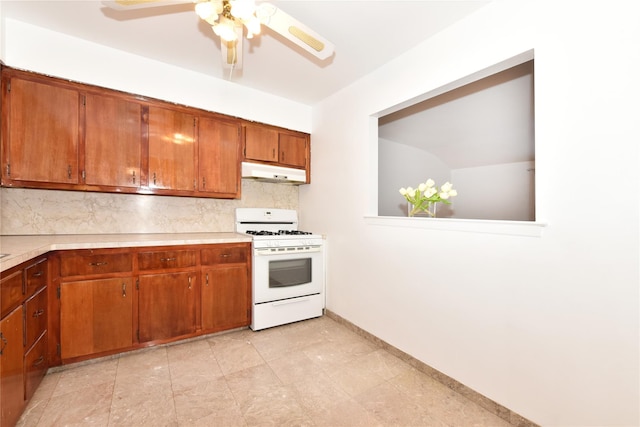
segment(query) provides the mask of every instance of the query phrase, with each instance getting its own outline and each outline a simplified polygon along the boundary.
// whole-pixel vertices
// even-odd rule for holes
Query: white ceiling
[[[230,80],[238,84],[306,104],[312,105],[365,75],[419,43],[488,3],[484,0],[452,0],[444,1],[424,0],[402,1],[388,0],[360,1],[316,0],[270,0],[273,4],[318,32],[335,45],[335,55],[323,62],[266,28],[261,35],[250,42],[246,40],[243,47],[243,68],[241,72],[235,71],[231,76],[223,74],[220,57],[220,43],[207,24],[196,15],[191,4],[164,6],[128,11],[118,11],[106,8],[98,0],[69,1],[48,0],[40,1],[25,1],[1,0],[2,13],[4,17],[28,23],[96,43],[219,78]]]

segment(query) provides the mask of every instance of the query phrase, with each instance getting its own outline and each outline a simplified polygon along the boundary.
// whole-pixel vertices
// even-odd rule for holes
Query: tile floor
[[[91,363],[82,364],[47,375],[19,422],[19,426],[295,426],[476,426],[505,427],[509,424],[329,318],[327,316],[257,332],[242,330],[177,344],[153,348]]]

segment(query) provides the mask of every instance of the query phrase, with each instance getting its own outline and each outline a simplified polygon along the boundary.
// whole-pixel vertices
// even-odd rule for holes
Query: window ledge
[[[497,220],[459,219],[448,218],[398,217],[365,216],[365,223],[368,225],[430,229],[435,230],[507,235],[534,237],[541,237],[543,230],[548,224],[537,221],[519,221]]]

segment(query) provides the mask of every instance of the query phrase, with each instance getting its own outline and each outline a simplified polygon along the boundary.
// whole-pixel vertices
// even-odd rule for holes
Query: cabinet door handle
[[[71,165],[68,165],[67,174],[68,172],[68,179],[71,179],[72,177],[72,170]]]
[[[37,277],[41,277],[44,273],[43,271],[39,271],[35,273],[32,276],[32,277],[37,278]]]
[[[156,185],[156,174],[154,171],[153,176],[153,184]]]
[[[192,289],[192,279],[190,276],[188,279],[188,289]]]
[[[206,187],[206,179],[207,178],[203,177],[202,182],[202,188],[205,189]]]
[[[125,298],[126,298],[126,285],[124,282],[122,285],[122,297]]]
[[[40,356],[35,362],[34,360],[33,366],[35,367],[43,363],[44,361],[44,356]]]
[[[206,277],[206,286],[209,286],[209,277],[208,272],[205,277]]]
[[[132,183],[135,184],[136,182],[136,175],[135,171],[132,171]]]
[[[36,318],[44,314],[44,309],[40,309],[36,311],[35,311],[32,316]]]
[[[100,266],[103,266],[108,264],[108,262],[93,262],[88,265],[96,267]]]
[[[5,348],[8,343],[6,339],[2,333],[1,331],[0,333],[0,340],[2,341],[2,345],[0,348],[0,356],[2,355]]]
[[[169,257],[171,258],[163,258],[159,259],[163,262],[174,261],[178,258],[174,257]]]

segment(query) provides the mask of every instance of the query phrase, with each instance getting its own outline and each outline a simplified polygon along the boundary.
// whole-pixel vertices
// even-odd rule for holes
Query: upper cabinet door
[[[273,162],[278,162],[279,155],[278,142],[278,131],[264,126],[246,125],[245,130],[245,158],[251,160],[255,160]]]
[[[149,106],[149,162],[148,183],[149,189],[159,189],[192,191],[196,190],[196,160],[195,137],[195,116],[176,110],[161,108]]]
[[[206,117],[200,117],[199,122],[198,140],[199,154],[199,168],[198,191],[208,193],[216,193],[221,197],[240,198],[240,157],[241,151],[240,124]]]
[[[141,105],[122,99],[99,95],[87,94],[85,104],[85,183],[89,185],[124,187],[136,188],[140,186],[141,160]]]
[[[279,162],[282,164],[301,168],[305,168],[307,165],[307,138],[303,136],[295,135],[284,133],[280,133],[279,138],[279,147],[280,151],[279,158]]]
[[[10,180],[70,184],[78,184],[79,95],[77,91],[61,86],[53,85],[16,77],[12,77],[5,90],[8,101],[8,114],[5,127],[8,131],[3,177]]]

